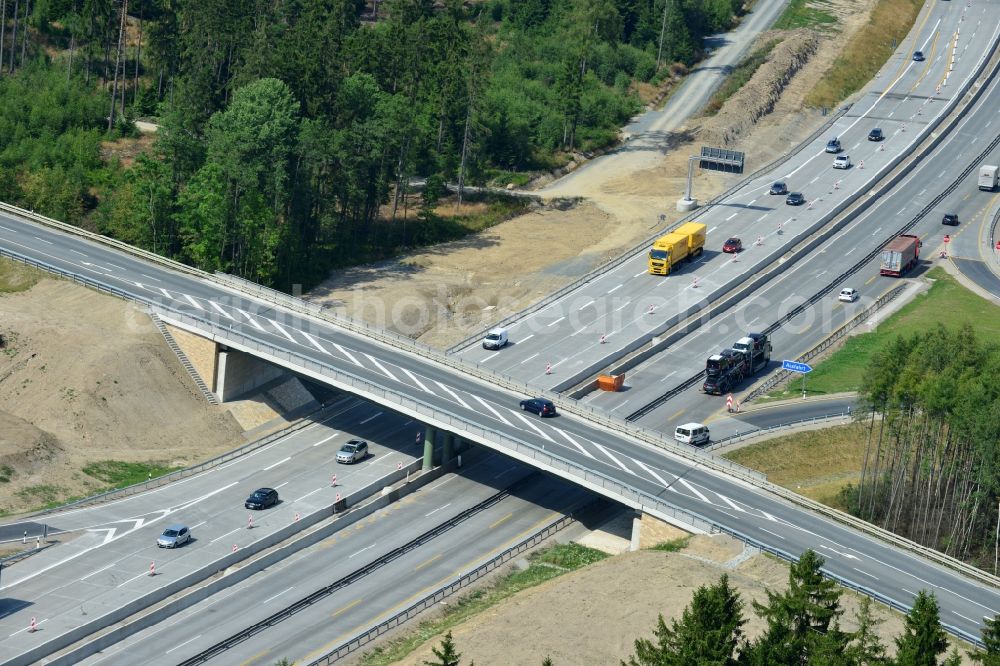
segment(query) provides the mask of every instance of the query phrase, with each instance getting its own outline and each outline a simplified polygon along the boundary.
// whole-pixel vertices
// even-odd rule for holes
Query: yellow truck
[[[668,275],[673,267],[677,265],[686,258],[692,258],[700,255],[704,247],[707,228],[705,224],[689,222],[654,241],[653,245],[648,254],[648,270],[650,274],[659,275]]]

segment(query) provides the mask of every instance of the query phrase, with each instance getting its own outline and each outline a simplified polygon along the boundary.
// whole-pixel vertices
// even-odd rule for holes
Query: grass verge
[[[783,29],[790,30],[800,28],[811,28],[820,29],[829,28],[838,21],[836,17],[821,8],[826,3],[821,0],[791,0],[773,26],[774,29]]]
[[[706,115],[713,115],[717,113],[728,99],[743,87],[766,61],[768,56],[780,40],[770,40],[754,51],[733,68],[720,87],[713,95],[706,107],[705,111]]]
[[[180,467],[172,467],[159,463],[134,463],[111,460],[93,462],[83,467],[82,471],[89,476],[109,485],[111,490],[122,488],[176,471]]]
[[[857,484],[865,450],[867,427],[862,422],[847,425],[796,433],[754,444],[728,453],[724,457],[740,464],[765,473],[770,481],[814,500],[835,508],[846,510],[839,502],[839,492],[850,483]]]
[[[7,258],[0,258],[0,293],[14,293],[28,290],[36,284],[45,274],[35,268]]]
[[[935,281],[928,291],[922,293],[891,316],[874,331],[849,338],[844,345],[810,372],[806,382],[807,392],[811,395],[818,395],[858,390],[866,368],[874,355],[885,348],[898,336],[908,337],[915,333],[925,331],[940,324],[950,329],[956,329],[969,324],[977,335],[985,339],[997,339],[1000,335],[1000,308],[963,287],[941,268],[934,268],[926,275]],[[801,380],[793,380],[786,388],[769,394],[769,398],[787,398],[801,395]]]
[[[680,538],[660,543],[650,548],[652,550],[666,552],[678,552],[684,549],[688,544],[690,540],[689,536]]]
[[[806,97],[805,105],[818,108],[835,106],[866,84],[890,58],[897,45],[903,42],[912,28],[924,0],[879,0],[872,12],[869,22],[858,31],[843,47],[839,56]]]
[[[609,556],[600,551],[572,543],[556,545],[529,555],[529,566],[523,570],[512,571],[499,579],[489,588],[474,591],[450,605],[441,617],[421,622],[415,630],[406,635],[364,654],[359,663],[363,666],[385,666],[404,658],[426,642],[444,633],[472,617],[525,589],[533,587],[566,573],[604,559]]]

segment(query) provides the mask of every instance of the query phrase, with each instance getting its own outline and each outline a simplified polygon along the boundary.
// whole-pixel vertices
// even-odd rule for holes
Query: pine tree
[[[970,655],[971,660],[987,666],[1000,666],[1000,614],[991,619],[986,619],[982,635],[985,651],[978,651]]]
[[[877,633],[878,626],[884,621],[874,615],[871,598],[863,597],[855,617],[859,628],[853,635],[850,644],[845,652],[851,663],[861,666],[878,666],[889,663],[885,653],[885,647],[882,643]]]
[[[937,658],[947,650],[948,641],[940,622],[939,607],[933,594],[922,590],[918,594],[910,611],[906,616],[903,634],[896,639],[897,652],[896,663],[900,666],[938,666]]]
[[[432,651],[437,661],[424,661],[425,666],[459,666],[461,654],[457,652],[453,641],[451,631],[448,631],[442,640],[439,648],[433,648]]]

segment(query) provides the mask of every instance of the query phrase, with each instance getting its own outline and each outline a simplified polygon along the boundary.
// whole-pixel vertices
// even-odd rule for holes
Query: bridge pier
[[[282,368],[257,358],[251,355],[219,345],[217,355],[215,390],[216,394],[222,402],[227,402],[281,376],[285,372]]]
[[[457,438],[454,434],[445,432],[443,439],[442,464],[447,464],[454,458],[454,445]]]
[[[434,466],[434,439],[436,431],[432,426],[427,425],[425,429],[423,461],[422,468],[424,470],[431,470]]]
[[[651,548],[662,543],[684,538],[691,535],[687,532],[646,513],[637,511],[633,519],[631,542],[629,550],[633,551]]]

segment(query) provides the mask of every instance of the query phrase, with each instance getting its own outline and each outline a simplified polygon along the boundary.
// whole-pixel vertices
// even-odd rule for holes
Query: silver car
[[[368,447],[367,442],[360,440],[350,440],[341,447],[337,454],[337,463],[351,464],[365,458],[368,453]]]
[[[186,543],[190,540],[191,532],[187,526],[179,524],[174,524],[166,527],[163,533],[157,540],[158,547],[165,548],[174,548]]]

